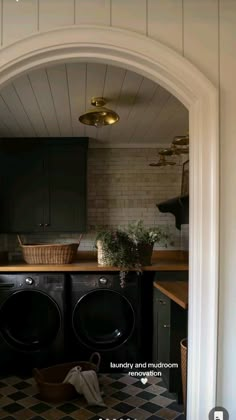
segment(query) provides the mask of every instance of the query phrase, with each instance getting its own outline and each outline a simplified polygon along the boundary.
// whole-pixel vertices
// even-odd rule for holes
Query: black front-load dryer
[[[111,363],[120,364],[127,362],[141,362],[145,358],[142,348],[142,307],[141,284],[141,276],[133,272],[127,273],[126,284],[124,288],[120,288],[120,281],[119,272],[114,273],[107,272],[103,273],[90,273],[70,274],[71,284],[71,338],[68,342],[69,346],[69,351],[74,360],[87,359],[92,352],[98,351],[101,355],[101,371],[106,372],[111,370]]]
[[[56,363],[63,360],[64,350],[64,275],[59,274],[41,273],[26,273],[22,274],[0,274],[0,371],[16,372],[21,371],[27,371],[34,367],[41,367]]]

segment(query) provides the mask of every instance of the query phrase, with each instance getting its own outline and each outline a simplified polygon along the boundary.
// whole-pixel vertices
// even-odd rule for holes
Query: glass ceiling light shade
[[[79,121],[84,124],[94,126],[98,128],[113,124],[119,121],[119,117],[117,113],[114,111],[104,107],[106,103],[105,99],[101,97],[93,97],[91,100],[91,104],[95,107],[89,110],[84,114],[79,117]]]

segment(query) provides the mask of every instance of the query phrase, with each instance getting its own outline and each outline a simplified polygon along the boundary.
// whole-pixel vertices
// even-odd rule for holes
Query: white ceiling
[[[188,111],[176,98],[163,88],[150,80],[136,73],[120,68],[103,64],[79,62],[63,64],[35,70],[16,79],[0,91],[0,137],[77,137],[86,136],[91,137],[90,146],[108,146],[117,147],[122,146],[153,147],[169,145],[175,135],[185,135],[188,130]],[[92,96],[102,96],[107,99],[106,107],[113,109],[120,115],[120,121],[112,126],[100,128],[85,126],[78,121],[78,117],[91,107],[90,102]]]

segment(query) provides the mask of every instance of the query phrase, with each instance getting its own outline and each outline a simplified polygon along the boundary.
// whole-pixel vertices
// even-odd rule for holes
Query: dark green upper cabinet
[[[0,204],[0,232],[58,232],[62,231],[67,232],[81,232],[86,230],[86,189],[87,152],[88,142],[87,138],[80,138],[54,139],[11,139],[1,140],[0,147],[0,193],[1,197]]]

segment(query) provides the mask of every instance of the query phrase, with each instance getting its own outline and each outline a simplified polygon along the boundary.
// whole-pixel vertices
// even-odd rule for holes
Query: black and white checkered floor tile
[[[183,407],[176,403],[173,396],[167,392],[160,378],[149,378],[147,383],[145,384],[133,377],[123,374],[99,374],[99,380],[100,386],[104,396],[103,398],[107,407],[93,406],[88,407],[84,399],[81,395],[76,399],[71,401],[56,404],[43,402],[40,398],[34,379],[30,378],[12,376],[8,377],[0,378],[0,418],[7,420],[15,419],[18,420],[26,420],[30,419],[39,420],[55,420],[60,419],[67,420],[71,419],[84,420],[100,420],[108,419],[139,420],[164,420],[184,420]]]

